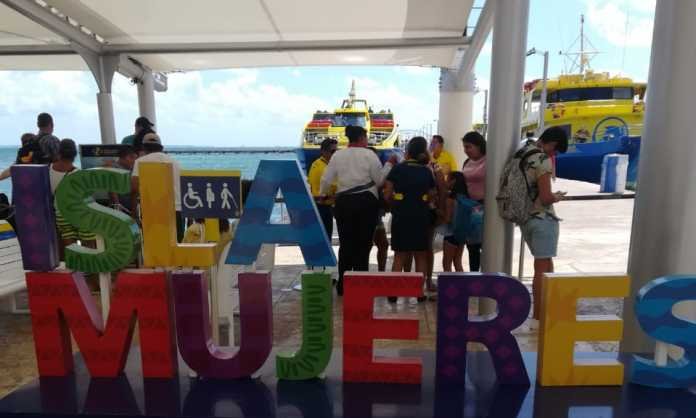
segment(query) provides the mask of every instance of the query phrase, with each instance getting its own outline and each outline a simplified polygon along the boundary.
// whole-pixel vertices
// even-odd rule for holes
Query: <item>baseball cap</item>
[[[142,144],[145,145],[151,144],[162,145],[161,142],[160,137],[155,133],[150,132],[152,133],[148,133],[143,136]]]

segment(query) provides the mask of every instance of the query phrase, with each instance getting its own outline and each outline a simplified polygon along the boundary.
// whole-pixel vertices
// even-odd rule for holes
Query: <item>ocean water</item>
[[[215,152],[215,148],[209,148],[210,153],[201,153],[185,152],[192,148],[177,147],[172,155],[181,165],[183,169],[220,169],[241,170],[243,179],[252,179],[255,174],[260,160],[296,160],[296,153],[290,150],[262,149],[255,149],[248,151],[237,149],[232,152]],[[17,147],[0,147],[0,171],[14,163],[16,157]],[[0,182],[0,192],[4,193],[11,198],[11,178]],[[80,168],[79,157],[75,165]],[[205,149],[196,146],[196,150]]]

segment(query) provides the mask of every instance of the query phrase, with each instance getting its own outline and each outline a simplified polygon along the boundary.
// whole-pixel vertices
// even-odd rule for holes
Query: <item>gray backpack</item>
[[[509,161],[504,166],[499,185],[499,192],[496,198],[499,214],[501,218],[519,225],[526,223],[530,216],[536,197],[532,195],[531,187],[527,179],[525,165],[527,160],[530,156],[543,152],[535,148],[531,150],[524,148],[515,153]]]

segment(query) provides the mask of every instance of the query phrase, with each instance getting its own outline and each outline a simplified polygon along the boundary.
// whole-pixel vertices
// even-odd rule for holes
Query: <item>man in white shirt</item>
[[[343,276],[346,271],[369,271],[369,257],[378,215],[379,203],[379,190],[396,159],[394,155],[383,167],[377,155],[368,148],[367,134],[364,128],[357,126],[347,126],[345,130],[350,142],[348,148],[337,151],[330,161],[321,179],[320,196],[327,196],[333,182],[337,180],[336,200],[334,214],[337,222],[339,237],[339,280],[337,286],[337,295],[343,295]]]
[[[167,154],[163,152],[164,150],[159,136],[155,133],[148,133],[143,138],[143,147],[145,154],[136,160],[132,172],[132,202],[137,202],[137,197],[139,193],[139,185],[138,181],[139,169],[139,164],[146,162],[161,162],[170,163],[172,167],[173,181],[173,185],[177,225],[177,240],[181,242],[184,232],[184,226],[183,217],[181,213],[180,173],[181,169],[179,163]]]

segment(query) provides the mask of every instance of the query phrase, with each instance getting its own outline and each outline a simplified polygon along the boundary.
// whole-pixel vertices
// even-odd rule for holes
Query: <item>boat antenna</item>
[[[567,51],[560,51],[559,54],[564,56],[566,63],[570,62],[570,69],[566,68],[566,73],[573,73],[577,71],[580,74],[585,74],[586,70],[590,70],[590,60],[600,53],[594,46],[590,40],[585,36],[584,27],[585,19],[584,14],[581,14],[580,19],[580,34],[571,45]],[[578,51],[572,51],[572,50],[578,42],[580,50]],[[586,46],[590,46],[590,50],[586,50]]]

